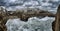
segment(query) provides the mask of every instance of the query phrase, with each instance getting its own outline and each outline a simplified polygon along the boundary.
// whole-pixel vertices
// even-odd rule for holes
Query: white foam
[[[24,22],[19,19],[20,18],[14,19],[9,19],[6,24],[7,28],[7,31],[23,31],[21,30],[26,31],[52,31],[52,22],[56,19],[53,17],[45,17],[41,19],[40,19],[36,17],[31,17],[33,18],[29,18],[27,22]]]

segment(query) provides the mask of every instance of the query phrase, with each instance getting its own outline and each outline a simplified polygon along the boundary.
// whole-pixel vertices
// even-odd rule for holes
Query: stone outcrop
[[[38,9],[30,9],[28,8],[29,9],[21,10],[21,11],[20,10],[16,10],[16,11],[7,11],[6,8],[1,7],[2,9],[0,10],[0,21],[3,21],[0,24],[4,24],[0,26],[2,30],[4,29],[6,30],[6,28],[2,28],[2,27],[5,27],[5,24],[6,22],[10,18],[12,19],[12,18],[20,18],[22,21],[27,21],[29,17],[30,18],[30,17],[39,17],[39,16],[42,16],[45,17],[45,16],[55,17],[55,14],[50,13],[46,11],[43,11]],[[5,9],[3,10],[3,9]],[[3,26],[1,27],[1,26]]]

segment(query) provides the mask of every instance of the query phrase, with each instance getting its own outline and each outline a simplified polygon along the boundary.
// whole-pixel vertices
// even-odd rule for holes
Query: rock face
[[[2,21],[2,22],[0,22],[0,24],[1,26],[0,26],[1,28],[0,29],[2,30],[5,29],[5,31],[7,30],[5,28],[6,28],[5,26],[6,20],[8,23],[7,24],[9,24],[10,21],[11,21],[11,23],[13,23],[12,25],[13,25],[13,27],[10,27],[11,24],[8,26],[8,25],[6,25],[8,29],[8,31],[10,30],[10,31],[12,31],[12,30],[10,30],[10,28],[15,30],[16,28],[18,29],[18,31],[25,30],[25,31],[28,31],[29,30],[29,31],[34,31],[39,29],[39,31],[40,31],[40,28],[36,28],[35,30],[33,26],[35,25],[33,22],[36,22],[36,24],[39,23],[38,26],[36,25],[36,27],[40,26],[40,22],[43,23],[43,21],[42,20],[40,21],[40,19],[39,18],[35,18],[34,19],[32,18],[32,19],[29,19],[30,17],[35,17],[35,16],[37,17],[40,16],[40,15],[44,17],[44,15],[46,16],[55,16],[55,15],[49,13],[49,12],[46,11],[42,11],[43,10],[35,9],[35,8],[27,8],[27,9],[25,9],[25,12],[24,9],[20,11],[20,10],[16,10],[16,11],[7,11],[6,8],[2,6],[0,7],[0,21]],[[12,22],[17,21],[17,23],[21,24],[23,20],[24,21],[24,20],[28,22],[23,22],[24,25],[22,25],[22,28],[19,27],[21,25],[15,24]],[[17,17],[20,18],[21,20],[19,20],[17,19],[17,20],[14,19],[12,18],[17,18]],[[29,29],[25,29],[25,28],[23,28],[24,27],[27,25],[27,26]],[[31,26],[30,22],[32,22],[33,23],[33,26]],[[48,14],[44,14],[44,13],[48,13]],[[11,18],[10,20],[7,19]],[[43,14],[41,14],[42,12]],[[37,21],[35,21],[36,19]],[[37,21],[39,21],[38,23]],[[13,28],[15,26],[15,28]],[[42,25],[42,26],[45,27]],[[19,28],[16,27],[19,27]],[[46,21],[46,22],[48,22]],[[38,10],[38,11],[37,10]],[[8,21],[7,20],[8,20]],[[13,20],[13,21],[12,21]],[[17,20],[18,20],[18,21]],[[22,20],[22,21],[21,21]],[[27,20],[28,20],[28,21]],[[9,21],[9,22],[8,21]],[[42,22],[41,21],[42,21]],[[1,24],[2,24],[2,25]],[[16,26],[15,25],[16,25]],[[18,26],[17,25],[18,25]],[[1,26],[2,26],[2,27]],[[9,27],[9,28],[8,27]],[[30,28],[31,27],[31,28]],[[33,27],[33,28],[32,27]],[[33,30],[32,29],[33,29]],[[44,29],[43,30],[44,30]]]
[[[23,30],[23,31],[34,31],[37,30],[38,31],[38,30],[41,31],[41,30],[44,30],[45,28],[43,29],[42,27],[41,30],[40,30],[40,28],[37,28],[36,29],[34,28],[35,24],[39,23],[38,25],[36,25],[36,27],[43,26],[44,27],[43,25],[40,25],[40,22],[43,23],[43,22],[41,22],[42,20],[40,21],[40,19],[39,18],[32,18],[32,19],[29,19],[30,17],[40,16],[41,15],[41,16],[44,16],[44,15],[46,16],[47,15],[48,17],[50,13],[48,12],[37,9],[33,9],[31,8],[31,9],[30,8],[25,9],[26,11],[24,11],[24,8],[23,11],[21,10],[21,11],[17,10],[16,11],[6,11],[6,8],[3,7],[1,7],[2,9],[0,10],[0,19],[2,19],[3,21],[2,22],[4,24],[6,23],[6,21],[7,21],[7,25],[6,25],[8,30],[7,31],[9,31],[9,30],[11,31],[15,31],[16,28],[19,31]],[[16,20],[16,19],[13,19],[13,17],[15,18],[16,15],[16,18],[19,17],[21,20],[18,19]],[[27,25],[27,26],[29,29],[25,29],[25,28],[23,28],[24,27]],[[32,22],[33,23],[33,26],[31,26],[30,22]],[[22,29],[19,24],[22,24]],[[13,23],[13,24],[11,24],[9,25],[10,21],[11,21],[11,23]],[[4,29],[4,25],[1,25],[3,27],[2,29]],[[22,22],[24,20],[28,22]],[[46,14],[46,15],[44,13],[49,13],[49,14]],[[10,20],[8,20],[9,18],[12,18]],[[14,24],[14,22],[17,22],[16,24]],[[37,22],[34,24],[33,22]],[[14,29],[14,30],[10,30],[10,29]],[[40,13],[43,13],[43,14],[40,14]],[[13,25],[13,27],[10,26]],[[38,23],[37,21],[39,21]],[[37,21],[34,21],[37,20]],[[15,27],[15,28],[12,28]],[[4,17],[6,17],[4,18]],[[15,26],[15,25],[17,25]],[[30,28],[30,27],[32,27]],[[38,10],[38,11],[37,10]],[[51,14],[52,15],[52,14]],[[54,15],[53,15],[54,16]],[[8,19],[7,19],[8,18]],[[3,19],[4,19],[4,20]],[[8,21],[7,21],[8,20]],[[13,21],[12,20],[13,20]],[[21,21],[22,20],[22,21]],[[28,20],[28,21],[27,20]],[[8,21],[9,21],[9,22]],[[46,21],[47,22],[47,21]],[[24,24],[24,25],[23,25]],[[8,27],[9,27],[9,28]],[[0,29],[1,29],[1,28]],[[33,30],[32,30],[33,29]]]
[[[8,31],[52,31],[52,22],[56,19],[53,17],[45,17],[40,19],[36,17],[32,17],[30,18],[29,18],[27,22],[21,21],[19,18],[15,19],[9,19],[6,24],[7,30]]]

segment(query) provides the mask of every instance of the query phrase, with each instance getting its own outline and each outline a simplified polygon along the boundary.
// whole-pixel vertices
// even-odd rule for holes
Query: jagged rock
[[[55,15],[49,13],[50,12],[39,10],[34,8],[30,8],[22,9],[24,10],[23,11],[21,10],[22,11],[17,10],[19,11],[15,10],[17,11],[3,11],[6,10],[5,8],[1,7],[2,8],[0,12],[0,19],[2,19],[1,22],[2,20],[2,25],[3,23],[4,25],[9,18],[13,19],[13,18],[17,18],[18,17],[19,18],[23,21],[27,21],[28,19],[28,18],[36,16],[36,17],[41,15],[43,16],[46,15],[44,16],[48,15],[49,17],[49,14],[55,16]],[[45,15],[44,13],[48,13],[48,14]],[[3,25],[1,26],[5,27]],[[42,13],[44,14],[39,14]],[[15,15],[16,17],[14,17]],[[25,30],[27,30],[26,28]],[[38,10],[38,11],[37,12],[37,10]],[[9,17],[9,16],[10,16],[11,17]],[[19,27],[19,29],[20,29],[20,28]],[[24,9],[25,11],[26,10],[25,12]],[[7,19],[7,18],[8,18],[8,19]]]

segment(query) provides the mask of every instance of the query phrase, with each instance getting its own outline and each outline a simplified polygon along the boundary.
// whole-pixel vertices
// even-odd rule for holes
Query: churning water
[[[24,22],[19,19],[20,18],[14,19],[9,19],[6,24],[7,28],[7,31],[52,31],[52,22],[56,19],[52,17],[47,17],[40,19],[36,17],[31,17],[33,18],[29,18],[27,22]],[[60,4],[60,0],[0,0],[0,6],[2,6],[6,7],[6,10],[7,8],[10,12],[10,10],[14,10],[19,9],[19,10],[25,8],[29,8],[27,7],[32,8],[37,8],[45,10],[54,14],[56,14],[58,5]]]
[[[7,28],[7,31],[52,31],[52,22],[56,19],[53,17],[45,17],[40,19],[36,17],[31,17],[33,18],[29,18],[27,22],[21,21],[19,18],[15,19],[9,19],[6,24]]]
[[[56,14],[58,5],[60,4],[60,0],[0,0],[0,5],[6,7],[7,7],[8,10],[12,10],[15,9],[13,10],[17,9],[30,7],[31,8],[37,8],[46,10],[52,13]]]

